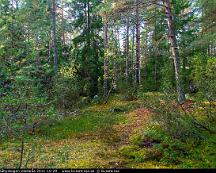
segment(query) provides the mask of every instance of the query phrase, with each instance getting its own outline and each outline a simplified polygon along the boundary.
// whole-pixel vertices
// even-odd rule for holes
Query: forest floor
[[[138,134],[142,133],[149,128],[149,125],[152,120],[153,111],[145,106],[142,99],[127,101],[122,100],[120,96],[117,95],[110,98],[109,102],[106,104],[92,104],[80,110],[78,115],[73,116],[69,116],[57,121],[52,126],[46,125],[36,133],[37,134],[26,137],[25,142],[24,155],[22,167],[35,168],[173,168],[178,167],[178,164],[166,164],[155,159],[141,159],[147,156],[146,150],[152,150],[150,146],[154,144],[154,141],[146,141],[145,148],[135,145]],[[15,168],[19,166],[20,156],[20,142],[14,139],[9,141],[0,142],[0,167],[9,168]],[[213,148],[213,151],[206,157],[201,158],[200,161],[191,161],[191,164],[195,166],[207,159],[207,167],[215,166],[215,153],[214,149],[215,145],[209,146],[210,143],[207,143],[201,147],[204,152]],[[155,155],[160,155],[160,152]]]

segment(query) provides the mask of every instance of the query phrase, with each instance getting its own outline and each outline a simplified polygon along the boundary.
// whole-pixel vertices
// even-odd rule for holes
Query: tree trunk
[[[180,62],[179,51],[178,49],[176,36],[175,32],[173,16],[171,12],[171,5],[170,0],[164,0],[166,8],[166,13],[168,20],[167,18],[168,28],[168,35],[171,46],[171,49],[174,62],[175,72],[176,84],[178,97],[178,101],[180,104],[184,103],[185,99],[185,95],[183,90],[181,81],[180,76]]]
[[[153,39],[154,47],[154,58],[155,62],[154,67],[154,71],[155,85],[155,90],[157,90],[157,77],[158,79],[157,75],[158,71],[157,73],[157,64],[158,52],[157,37],[157,18],[155,18],[154,29],[154,35]],[[156,15],[157,5],[156,7],[155,5],[155,13],[154,13],[156,17]]]
[[[119,54],[120,54],[119,51],[120,53],[119,47],[120,49],[119,40],[119,31],[118,26],[114,31],[117,43],[117,48],[115,50],[115,55],[113,61],[113,89],[116,90],[117,88],[117,65],[116,60]]]
[[[90,4],[89,0],[88,0],[86,6],[87,4],[87,14],[86,12],[87,18],[87,25],[88,33],[91,34],[90,23],[91,22],[90,19]],[[89,36],[87,42],[89,48],[90,50],[91,43],[91,39]]]
[[[21,144],[20,157],[19,169],[23,168],[22,167],[23,162],[24,148],[24,139],[22,138]]]
[[[131,71],[132,75],[132,79],[133,83],[136,83],[135,78],[136,78],[135,71],[135,64],[134,60],[135,62],[134,57],[134,48],[135,42],[134,44],[135,40],[135,32],[134,34],[135,30],[134,28],[133,30],[132,33],[133,31],[132,40],[132,48],[131,46],[132,51],[131,55],[131,59],[132,73]]]
[[[136,6],[136,59],[135,74],[135,81],[138,86],[140,83],[140,25],[139,12],[139,8],[137,3]]]
[[[53,7],[52,12],[52,17],[53,29],[52,27],[53,31],[53,43],[54,45],[53,44],[54,50],[54,69],[55,79],[59,78],[58,77],[58,63],[57,48],[57,43],[56,28],[56,1],[54,0],[52,1],[53,5],[52,3]]]
[[[126,26],[126,33],[125,48],[125,56],[126,60],[125,58],[126,64],[126,72],[125,70],[126,74],[126,83],[128,83],[129,69],[129,17],[127,17]]]
[[[64,20],[64,9],[63,0],[61,2],[61,13],[62,27],[62,43],[64,47],[65,45],[65,33]]]
[[[105,52],[104,63],[104,96],[105,100],[107,98],[108,90],[108,60],[107,56],[108,42],[108,27],[107,18],[105,15],[104,22],[104,48]]]

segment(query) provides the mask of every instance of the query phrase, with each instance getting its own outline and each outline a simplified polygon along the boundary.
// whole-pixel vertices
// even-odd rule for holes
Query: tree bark
[[[157,77],[158,79],[157,75],[158,71],[157,73],[157,66],[158,52],[157,37],[157,18],[155,18],[154,29],[154,35],[153,39],[154,47],[154,58],[155,62],[154,67],[154,71],[155,85],[155,90],[157,90]],[[154,13],[156,17],[156,15],[157,5],[156,7],[155,5],[155,11]]]
[[[23,160],[24,150],[24,139],[22,139],[21,144],[20,157],[19,169],[23,168],[22,167]]]
[[[177,44],[176,34],[175,32],[173,16],[171,10],[171,5],[170,0],[164,0],[165,4],[167,18],[168,30],[169,33],[168,34],[169,40],[171,45],[171,49],[174,62],[175,71],[176,85],[177,89],[178,101],[180,104],[184,103],[185,99],[185,95],[183,89],[180,77],[180,61],[179,52]]]
[[[125,48],[125,56],[126,68],[126,72],[125,70],[126,74],[126,83],[128,83],[129,69],[129,19],[127,16],[126,23],[126,33]]]
[[[119,54],[119,47],[120,49],[119,40],[119,35],[118,26],[115,31],[114,29],[115,33],[115,34],[117,42],[117,48],[115,50],[115,55],[113,61],[113,89],[116,90],[117,88],[117,66],[116,59]]]
[[[53,42],[54,46],[53,44],[54,50],[54,69],[55,79],[59,78],[58,77],[58,62],[57,47],[57,43],[56,28],[56,1],[54,0],[52,0],[53,6],[52,13],[52,17],[53,29],[52,27],[53,31]]]
[[[131,59],[132,73],[132,79],[133,83],[136,83],[135,78],[136,78],[135,71],[135,67],[134,52],[135,38],[135,27],[132,32],[133,32],[132,39],[132,46],[131,50],[132,48],[131,52],[132,51],[131,55]]]
[[[136,5],[136,58],[135,73],[135,81],[138,86],[140,83],[140,20],[139,11],[138,2]]]
[[[62,43],[64,47],[65,45],[65,33],[64,20],[64,9],[63,0],[61,2],[61,13],[62,27]]]
[[[104,60],[104,97],[106,100],[108,93],[108,60],[107,56],[108,42],[108,28],[107,17],[105,14],[104,21],[104,49],[105,53]]]
[[[87,12],[86,13],[87,17],[86,15],[87,21],[87,31],[90,35],[91,34],[90,23],[91,22],[90,19],[90,4],[89,0],[88,0],[86,6],[87,4]],[[91,39],[89,36],[87,42],[89,49],[91,46]]]

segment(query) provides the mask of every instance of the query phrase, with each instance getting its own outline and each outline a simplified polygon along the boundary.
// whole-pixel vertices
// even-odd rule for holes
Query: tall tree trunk
[[[113,61],[113,89],[116,90],[117,88],[117,65],[116,61],[117,57],[119,54],[119,46],[120,48],[119,41],[119,35],[118,26],[114,31],[116,37],[117,43],[117,48],[115,50],[115,55]]]
[[[125,48],[125,56],[126,60],[125,58],[126,64],[126,72],[125,70],[126,74],[126,83],[128,83],[129,69],[129,17],[127,17],[126,22],[126,33]]]
[[[87,27],[88,33],[91,33],[90,24],[91,20],[90,22],[90,4],[89,0],[88,0],[86,6],[87,4],[87,13],[86,11],[87,18],[86,16],[87,20]],[[89,49],[91,45],[91,39],[89,36],[87,42]]]
[[[56,1],[54,0],[52,0],[53,6],[52,13],[52,17],[53,29],[52,27],[53,31],[53,42],[54,46],[53,44],[54,50],[54,68],[55,78],[57,81],[58,75],[58,62],[57,47],[57,43],[56,28]]]
[[[158,79],[157,75],[158,71],[157,73],[157,67],[158,53],[157,37],[157,19],[155,16],[154,31],[154,35],[153,39],[154,47],[154,58],[155,62],[154,67],[154,71],[155,85],[155,90],[157,90],[157,77]],[[155,11],[154,13],[156,17],[156,13],[157,7],[155,4]]]
[[[135,75],[135,80],[136,84],[138,84],[139,86],[140,82],[140,20],[139,11],[138,2],[136,5],[136,60]]]
[[[171,10],[171,5],[170,0],[164,0],[166,8],[166,13],[168,20],[167,18],[168,30],[169,31],[168,35],[171,45],[171,49],[174,62],[175,72],[176,84],[178,97],[178,101],[181,105],[185,100],[185,96],[182,85],[180,77],[180,61],[179,52],[177,44],[176,34],[175,32],[173,16]]]
[[[65,33],[64,20],[64,8],[63,1],[65,0],[61,0],[61,13],[62,27],[62,43],[64,47],[65,45]]]
[[[132,73],[132,79],[133,83],[136,83],[135,78],[136,78],[135,71],[135,64],[134,60],[135,62],[134,57],[134,52],[135,38],[135,27],[132,32],[133,32],[132,37],[132,45],[131,49],[132,49],[131,55],[131,59]]]
[[[147,80],[147,74],[148,76],[147,72],[147,68],[148,56],[148,36],[146,35],[143,42],[144,46],[143,44],[144,51],[143,52],[144,58],[143,63],[144,61],[143,78],[145,80]]]
[[[104,97],[106,100],[108,93],[108,62],[107,53],[108,49],[107,51],[108,47],[108,26],[107,17],[105,14],[104,21],[104,48],[105,52],[104,63]]]

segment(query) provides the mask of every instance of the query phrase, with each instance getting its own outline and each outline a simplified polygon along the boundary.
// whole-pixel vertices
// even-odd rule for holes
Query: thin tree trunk
[[[143,44],[144,44],[143,48],[144,46],[144,72],[143,73],[145,74],[143,75],[145,80],[147,80],[147,74],[148,76],[147,72],[147,68],[148,54],[148,36],[146,35],[145,39]]]
[[[61,13],[62,27],[62,41],[64,47],[65,45],[65,37],[64,24],[64,8],[63,1],[65,0],[62,0],[61,3],[62,7],[61,5]]]
[[[139,8],[137,3],[136,5],[136,60],[135,75],[136,77],[135,78],[136,84],[139,85],[140,83],[140,25],[139,12]]]
[[[117,44],[117,48],[114,49],[115,53],[113,60],[113,89],[116,90],[117,88],[117,65],[116,60],[119,53],[119,46],[120,48],[119,43],[119,34],[118,36],[119,32],[118,34],[118,28],[117,28],[115,29],[114,30],[114,36],[115,34]]]
[[[181,105],[185,100],[185,96],[182,85],[180,77],[180,61],[179,52],[177,44],[177,41],[175,33],[174,23],[173,16],[171,12],[171,5],[170,0],[164,0],[166,8],[166,13],[168,20],[167,18],[168,28],[169,34],[168,35],[171,45],[171,49],[174,62],[175,72],[176,84],[178,97],[178,101]]]
[[[19,169],[23,168],[22,167],[23,160],[24,150],[24,139],[22,139],[21,144],[20,157]]]
[[[125,56],[126,60],[125,58],[126,64],[126,72],[125,70],[126,74],[126,83],[128,83],[129,69],[129,17],[127,17],[126,22],[126,33],[125,48]]]
[[[58,75],[58,62],[57,47],[57,43],[56,28],[56,1],[54,0],[52,0],[53,6],[52,12],[52,16],[53,28],[52,27],[53,31],[53,42],[54,40],[53,44],[55,45],[53,45],[54,49],[54,70],[55,78],[57,81]]]
[[[24,152],[24,132],[25,128],[27,125],[27,118],[26,117],[22,117],[25,119],[23,119],[24,121],[22,133],[21,137],[22,135],[21,140],[21,145],[20,156],[20,160],[19,169],[23,168],[22,167]],[[26,112],[27,110],[27,103],[25,106]]]
[[[104,48],[105,52],[104,63],[104,96],[105,100],[107,98],[108,90],[108,59],[106,53],[107,55],[108,43],[108,27],[107,18],[105,14],[104,25]]]
[[[134,56],[134,52],[135,38],[135,29],[133,29],[132,33],[133,31],[132,40],[132,46],[131,50],[132,48],[131,59],[132,73],[132,79],[133,83],[136,83],[135,78],[136,77],[135,72],[135,67]]]
[[[86,16],[87,14],[87,25],[88,33],[91,34],[90,23],[91,22],[90,19],[90,4],[89,0],[88,0],[86,6],[87,4],[87,11]],[[87,43],[90,49],[91,43],[91,39],[92,38],[88,37]]]
[[[155,50],[154,54],[155,64],[153,65],[155,65],[154,69],[155,83],[155,90],[157,90],[157,77],[158,79],[157,74],[157,63],[158,53],[157,38],[157,27],[156,29],[157,25],[157,18],[155,18],[154,29],[154,39],[153,37],[154,41],[154,48],[155,46],[154,50]],[[156,7],[155,5],[155,17],[156,15],[157,5]]]

